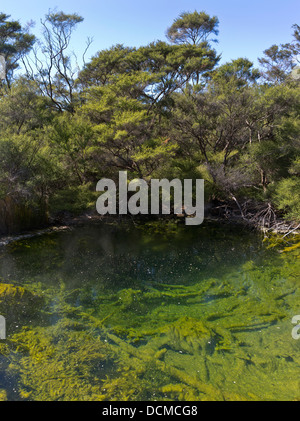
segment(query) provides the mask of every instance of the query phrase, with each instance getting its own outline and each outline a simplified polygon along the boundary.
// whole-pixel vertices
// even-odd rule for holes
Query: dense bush
[[[1,14],[2,41],[0,53],[5,55],[8,65],[8,72],[0,87],[0,195],[2,202],[13,196],[14,204],[53,213],[64,210],[77,213],[94,206],[96,182],[102,177],[117,179],[118,171],[127,170],[129,178],[204,178],[206,182],[206,201],[234,202],[240,210],[247,209],[248,202],[270,205],[287,219],[300,220],[299,197],[300,106],[299,79],[295,60],[299,55],[299,28],[296,24],[292,43],[271,47],[260,60],[263,69],[255,69],[248,59],[240,58],[219,66],[219,57],[210,40],[210,35],[217,35],[218,19],[204,13],[182,14],[167,31],[168,42],[158,41],[144,47],[130,48],[118,45],[97,54],[79,70],[74,67],[68,49],[73,28],[83,20],[77,15],[68,15],[61,12],[48,14],[42,23],[46,37],[40,40],[41,50],[38,54],[29,51],[36,40],[18,25],[15,32],[9,32],[10,24],[8,16]],[[23,73],[15,74],[16,64],[21,57],[24,65]],[[18,43],[23,33],[23,44]]]

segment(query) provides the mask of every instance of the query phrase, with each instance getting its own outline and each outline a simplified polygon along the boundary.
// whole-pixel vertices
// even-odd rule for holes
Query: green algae
[[[0,390],[0,401],[7,401],[7,395],[5,390]]]
[[[31,279],[24,279],[23,286],[2,286],[4,296],[10,297],[5,305],[10,308],[15,301],[19,305],[37,300],[39,306],[39,317],[31,316],[35,323],[27,321],[12,332],[5,343],[0,343],[0,398],[12,400],[93,400],[97,401],[140,400],[192,401],[197,400],[300,400],[300,341],[293,340],[291,318],[299,313],[299,249],[295,247],[282,253],[287,244],[267,248],[258,242],[253,252],[234,264],[225,261],[226,270],[214,272],[214,276],[206,276],[206,271],[190,273],[189,268],[196,262],[193,253],[187,261],[187,252],[179,263],[186,268],[186,278],[181,277],[181,268],[167,282],[154,275],[151,282],[142,282],[136,278],[136,272],[129,272],[126,264],[120,268],[132,281],[126,288],[123,281],[108,288],[102,268],[95,282],[86,282],[81,286],[77,279],[72,281],[64,268],[65,253],[61,256],[57,255],[53,266],[48,262],[46,266],[56,279],[48,284],[49,274],[47,269],[43,280],[39,264],[36,273],[30,268]],[[205,261],[205,255],[200,255],[189,231],[188,250],[195,249],[198,260]],[[79,254],[89,255],[88,242],[80,240]],[[141,265],[145,262],[145,255],[130,254],[131,259]],[[12,393],[5,379],[13,379],[16,392]],[[229,233],[228,245],[233,246],[234,233]],[[147,231],[147,251],[153,238]],[[169,253],[179,255],[179,251],[169,246]],[[55,250],[55,241],[51,236],[50,250]],[[180,235],[172,229],[167,236]],[[157,264],[157,251],[155,247],[152,251]],[[171,257],[163,254],[162,262]],[[33,245],[27,250],[39,249]],[[292,240],[288,239],[290,248]]]

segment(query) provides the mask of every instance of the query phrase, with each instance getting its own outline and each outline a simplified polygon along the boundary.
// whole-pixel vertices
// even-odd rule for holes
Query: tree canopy
[[[12,79],[14,71],[18,68],[22,59],[32,48],[36,40],[34,35],[28,34],[28,28],[22,28],[18,21],[10,20],[10,16],[4,13],[0,13],[0,54],[4,57],[6,64],[6,71],[5,80],[9,86]]]
[[[219,31],[218,32],[219,21],[216,16],[211,17],[207,13],[194,11],[193,13],[185,12],[181,13],[179,17],[175,19],[172,25],[168,29],[166,33],[168,40],[172,43],[178,44],[185,43],[196,45],[202,42],[208,42],[211,35],[218,35]],[[214,38],[213,41],[217,41]]]

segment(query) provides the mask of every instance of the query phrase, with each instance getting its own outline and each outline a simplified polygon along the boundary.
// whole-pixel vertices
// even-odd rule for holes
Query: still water
[[[207,223],[195,228],[173,223],[152,223],[140,225],[125,224],[94,224],[14,242],[0,249],[0,314],[6,318],[6,340],[0,340],[0,400],[79,400],[104,401],[127,400],[135,401],[244,400],[300,400],[300,341],[292,338],[292,318],[300,313],[299,277],[300,273],[298,240],[285,239],[275,246],[258,234],[241,228]]]

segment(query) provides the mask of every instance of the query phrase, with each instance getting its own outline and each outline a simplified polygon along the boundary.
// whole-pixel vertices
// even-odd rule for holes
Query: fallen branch
[[[284,238],[295,231],[299,228],[300,228],[300,224],[299,223],[296,227],[286,233],[282,238],[283,239]]]

